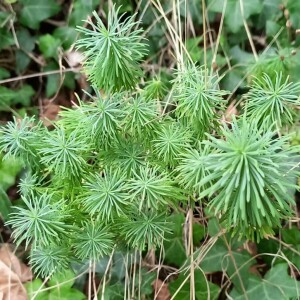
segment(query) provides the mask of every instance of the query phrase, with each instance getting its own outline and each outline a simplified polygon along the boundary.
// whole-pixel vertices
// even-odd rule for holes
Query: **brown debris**
[[[43,102],[43,107],[40,114],[40,119],[44,124],[46,126],[51,126],[52,124],[51,120],[52,121],[55,121],[60,110],[60,106],[56,104],[53,101],[45,100]]]
[[[158,300],[167,300],[171,299],[171,295],[169,289],[168,290],[168,285],[159,279],[156,279],[152,284],[154,291],[155,299]]]
[[[32,280],[32,274],[30,268],[28,267],[17,258],[11,250],[8,244],[4,244],[0,249],[0,300],[27,300],[27,293],[22,283]]]
[[[239,113],[235,105],[237,103],[234,101],[232,101],[227,108],[223,116],[223,120],[227,122],[231,122],[232,120],[232,116],[235,115],[239,115]]]

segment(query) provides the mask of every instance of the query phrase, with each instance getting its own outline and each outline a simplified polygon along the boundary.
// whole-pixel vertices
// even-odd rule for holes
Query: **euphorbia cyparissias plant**
[[[226,107],[225,96],[229,93],[219,89],[218,78],[203,68],[188,62],[174,74],[171,109],[160,110],[162,93],[157,90],[159,85],[137,88],[142,71],[139,63],[148,48],[141,36],[142,29],[132,31],[137,24],[133,16],[123,20],[114,7],[107,17],[107,27],[94,12],[97,24],[87,23],[94,29],[78,28],[83,35],[77,44],[86,54],[85,70],[93,86],[93,92],[87,93],[90,102],[80,101],[75,108],[62,110],[53,130],[49,131],[33,118],[27,117],[20,121],[16,119],[2,128],[0,139],[0,149],[5,152],[4,159],[11,156],[21,159],[28,173],[19,183],[24,205],[15,209],[7,223],[13,228],[13,235],[18,243],[25,242],[25,246],[31,245],[31,263],[36,273],[46,276],[63,270],[73,260],[97,260],[117,248],[152,249],[162,244],[165,233],[169,231],[169,215],[180,206],[186,206],[189,198],[208,203],[210,208],[221,220],[227,230],[249,238],[262,237],[266,234],[272,234],[272,228],[281,226],[281,220],[291,216],[293,200],[287,191],[294,188],[293,178],[298,173],[293,166],[298,158],[295,148],[289,148],[287,137],[275,137],[273,124],[262,126],[260,116],[255,117],[255,105],[262,105],[257,97],[258,85],[262,90],[266,87],[257,82],[246,98],[249,111],[238,120],[234,119],[230,125],[221,124],[221,113]],[[276,119],[279,114],[273,114],[270,120]],[[100,88],[105,91],[103,97]],[[292,103],[288,97],[286,103]],[[282,124],[278,119],[277,126]],[[283,114],[290,111],[285,109]]]

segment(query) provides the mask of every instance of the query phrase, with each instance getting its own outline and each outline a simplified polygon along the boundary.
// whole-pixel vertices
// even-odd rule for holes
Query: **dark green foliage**
[[[107,152],[103,153],[103,159],[105,163],[110,165],[117,169],[117,168],[123,171],[129,177],[133,175],[133,173],[137,173],[141,166],[145,166],[146,162],[146,157],[145,150],[141,144],[139,144],[133,140],[130,144],[125,139],[121,139],[116,141],[113,145],[108,154]]]

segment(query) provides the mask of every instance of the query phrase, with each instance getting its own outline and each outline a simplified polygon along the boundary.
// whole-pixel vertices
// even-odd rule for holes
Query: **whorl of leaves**
[[[135,15],[129,17],[124,20],[124,15],[118,17],[119,10],[114,8],[108,13],[107,22],[107,27],[95,11],[93,15],[96,21],[96,26],[93,22],[86,20],[87,24],[91,26],[92,29],[79,26],[78,31],[82,33],[83,37],[76,42],[79,49],[83,48],[86,59],[84,63],[86,73],[89,77],[89,80],[96,86],[107,91],[118,91],[122,89],[133,89],[143,74],[139,64],[142,58],[146,53],[146,45],[141,37],[142,29],[135,28],[138,23],[134,21]]]
[[[106,227],[105,227],[99,222],[94,222],[88,221],[90,222],[84,222],[81,227],[77,236],[76,235],[75,252],[76,256],[81,259],[91,259],[97,261],[105,255],[109,255],[112,251],[114,244],[113,240],[113,236]]]
[[[44,278],[58,273],[63,273],[69,268],[71,260],[73,257],[68,248],[63,245],[52,244],[45,247],[38,246],[32,249],[30,256],[30,264],[36,275]]]
[[[36,166],[36,162],[39,160],[37,149],[39,147],[40,133],[40,129],[41,123],[35,124],[35,118],[27,116],[20,120],[19,120],[14,117],[12,122],[8,122],[5,126],[1,128],[0,135],[0,151],[5,153],[3,159],[6,159],[10,157],[19,158],[22,162],[26,164],[28,163],[32,167]]]
[[[247,102],[246,107],[246,113],[248,117],[253,119],[258,120],[259,125],[264,125],[267,129],[271,126],[275,126],[277,130],[283,126],[283,125],[292,124],[296,115],[295,107],[300,105],[300,83],[295,83],[289,82],[288,76],[284,81],[282,73],[276,74],[276,75],[274,83],[269,75],[263,73],[262,79],[254,79],[250,90],[246,95]]]
[[[62,209],[63,204],[59,202],[51,203],[52,196],[45,193],[38,196],[32,194],[25,197],[22,195],[22,200],[25,205],[25,208],[21,207],[15,207],[15,211],[12,213],[7,225],[11,225],[14,230],[13,235],[14,240],[19,244],[24,241],[27,248],[32,241],[34,246],[47,246],[58,241],[68,233],[69,226],[63,221],[67,216]]]
[[[280,221],[289,217],[292,213],[290,205],[295,203],[289,191],[298,187],[292,181],[298,174],[294,167],[297,156],[294,149],[288,147],[286,138],[275,137],[275,132],[269,129],[266,133],[258,128],[257,121],[247,122],[244,117],[240,122],[234,119],[230,128],[225,125],[222,129],[222,135],[225,139],[218,139],[210,134],[208,145],[212,148],[205,158],[205,168],[209,173],[198,182],[199,186],[210,183],[210,186],[199,194],[200,199],[207,196],[210,200],[210,205],[216,214],[220,213],[225,224],[228,228],[246,235],[250,239],[254,239],[254,234],[261,235],[272,232],[272,227],[281,227]]]
[[[176,114],[179,119],[184,119],[198,131],[201,135],[210,128],[212,128],[218,118],[217,113],[225,109],[225,105],[226,101],[223,97],[229,93],[218,88],[218,80],[216,76],[206,74],[208,71],[192,64],[188,64],[177,72],[177,78],[174,82],[175,86],[175,100],[177,101],[176,110]]]

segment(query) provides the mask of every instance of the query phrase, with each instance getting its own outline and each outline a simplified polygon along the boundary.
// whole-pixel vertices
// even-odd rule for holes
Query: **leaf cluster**
[[[120,20],[125,16],[118,16],[119,9],[113,9],[109,12],[107,20],[108,24],[106,27],[96,12],[92,13],[96,20],[96,25],[92,22],[86,21],[92,28],[78,27],[79,31],[85,35],[77,41],[77,49],[84,48],[85,58],[86,56],[85,67],[85,71],[92,83],[98,88],[102,88],[106,91],[117,91],[123,89],[134,88],[139,79],[142,75],[142,71],[138,63],[146,53],[146,46],[142,41],[140,34],[142,30],[140,29],[134,30],[134,27],[139,23],[134,21],[135,15],[127,18],[123,21]]]
[[[298,148],[288,146],[288,137],[276,137],[273,122],[279,127],[291,121],[291,105],[297,105],[298,86],[282,80],[281,73],[277,75],[275,83],[266,76],[264,81],[256,81],[247,96],[245,113],[240,119],[234,119],[229,125],[223,124],[220,115],[225,109],[227,91],[220,89],[218,76],[209,74],[207,69],[190,62],[178,66],[172,88],[172,105],[174,109],[169,112],[161,109],[163,88],[151,83],[142,90],[135,88],[142,73],[138,64],[146,50],[141,35],[141,29],[133,30],[137,24],[133,16],[128,18],[118,17],[118,10],[112,8],[105,25],[99,16],[94,13],[97,24],[89,23],[93,30],[81,27],[79,31],[85,34],[77,45],[84,48],[86,57],[85,66],[87,74],[94,85],[91,93],[86,92],[88,102],[80,101],[76,107],[62,111],[52,131],[48,131],[39,124],[34,125],[34,119],[27,117],[20,121],[16,119],[2,128],[0,138],[0,149],[6,153],[4,158],[15,157],[21,159],[28,169],[28,176],[19,184],[24,206],[16,208],[7,224],[13,227],[13,234],[18,243],[32,244],[31,263],[37,273],[46,276],[60,271],[72,261],[89,259],[95,261],[119,248],[146,250],[156,248],[170,232],[169,217],[180,206],[185,207],[189,199],[205,203],[224,224],[228,231],[251,239],[260,238],[273,232],[273,227],[280,227],[282,219],[288,218],[292,213],[293,200],[288,190],[296,188],[293,179],[298,173],[294,167]],[[270,101],[262,101],[265,96]]]

